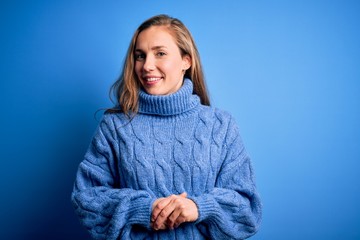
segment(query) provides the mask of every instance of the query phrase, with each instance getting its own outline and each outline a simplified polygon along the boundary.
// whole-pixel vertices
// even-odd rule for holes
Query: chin
[[[167,95],[165,93],[159,90],[153,89],[145,89],[147,88],[144,89],[148,94],[153,95]]]

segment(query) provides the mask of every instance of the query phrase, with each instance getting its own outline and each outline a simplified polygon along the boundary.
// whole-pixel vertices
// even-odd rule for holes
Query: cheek
[[[181,73],[181,62],[177,61],[169,61],[163,64],[162,65],[162,69],[173,75],[176,75]]]
[[[135,62],[134,69],[136,74],[140,74],[141,72],[142,67],[140,62]]]

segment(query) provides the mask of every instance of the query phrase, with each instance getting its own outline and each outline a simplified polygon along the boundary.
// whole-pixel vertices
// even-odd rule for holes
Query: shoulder
[[[220,109],[216,107],[208,106],[201,105],[201,107],[199,113],[200,118],[208,118],[212,120],[213,122],[217,122],[221,125],[227,125],[231,123],[229,122],[235,122],[233,117],[231,113],[227,111]]]
[[[125,114],[121,113],[104,113],[104,114],[98,124],[98,127],[97,132],[100,133],[106,137],[110,137],[115,139],[117,134],[117,130],[123,126],[125,126],[130,120]]]
[[[115,128],[124,124],[128,123],[131,120],[123,113],[104,113],[100,122],[100,125],[105,125],[110,128]]]
[[[199,116],[202,121],[206,123],[210,123],[207,125],[212,125],[212,128],[214,133],[223,137],[230,135],[238,134],[238,127],[235,119],[231,113],[227,111],[215,107],[209,106],[204,106],[202,105],[200,110],[199,112]]]

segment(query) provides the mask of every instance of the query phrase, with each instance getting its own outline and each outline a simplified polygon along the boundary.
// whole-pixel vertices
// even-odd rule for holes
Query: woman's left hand
[[[195,203],[191,200],[187,198],[187,194],[185,192],[179,195],[172,195],[168,197],[159,199],[154,202],[152,214],[151,218],[152,220],[152,226],[155,230],[164,229],[168,228],[173,229],[177,227],[182,223],[187,222],[195,222],[198,218],[198,209]]]

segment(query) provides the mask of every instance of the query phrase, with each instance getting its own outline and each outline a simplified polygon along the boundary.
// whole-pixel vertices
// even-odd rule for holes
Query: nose
[[[146,56],[143,67],[143,70],[147,72],[151,71],[155,69],[155,59],[150,55],[151,56]]]

